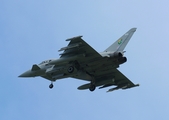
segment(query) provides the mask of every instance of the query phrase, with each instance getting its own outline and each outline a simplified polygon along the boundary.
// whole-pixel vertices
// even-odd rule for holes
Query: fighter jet
[[[105,50],[103,52],[99,53],[95,50],[82,39],[82,36],[79,36],[67,39],[66,41],[69,41],[69,44],[65,47],[61,48],[58,52],[63,51],[60,55],[60,59],[54,59],[46,60],[42,62],[39,64],[34,64],[31,69],[27,71],[20,75],[18,76],[21,77],[35,77],[39,76],[48,80],[51,81],[49,88],[53,88],[53,83],[57,80],[70,77],[76,79],[88,81],[88,83],[80,86],[77,88],[80,90],[89,89],[90,91],[94,91],[96,87],[99,87],[99,89],[106,88],[106,87],[115,86],[115,87],[108,90],[107,92],[109,92],[120,89],[126,89],[134,87],[139,86],[139,84],[135,84],[132,82],[124,75],[117,69],[122,64],[128,61],[124,54],[125,53],[124,49],[132,36],[136,30],[136,28],[132,28],[116,41]]]

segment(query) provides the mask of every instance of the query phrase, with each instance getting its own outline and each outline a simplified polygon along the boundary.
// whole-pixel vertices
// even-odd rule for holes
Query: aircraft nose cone
[[[31,71],[29,70],[25,72],[18,76],[19,77],[32,77],[33,75]]]

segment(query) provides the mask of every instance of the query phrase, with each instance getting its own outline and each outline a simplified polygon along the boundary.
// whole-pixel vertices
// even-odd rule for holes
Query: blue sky
[[[169,46],[168,34],[169,28],[169,17],[168,15],[169,9],[167,0],[144,0],[140,1],[130,0],[126,1],[118,0],[98,0],[97,2],[92,0],[72,0],[70,1],[62,0],[62,2],[55,0],[42,1],[38,0],[1,0],[0,3],[0,52],[1,59],[0,102],[0,120],[29,120],[31,119],[44,120],[48,119],[53,120],[84,120],[88,119],[103,120],[103,119],[110,120],[114,119],[119,120],[123,119],[138,120],[165,120],[169,119],[168,115],[169,107],[168,103],[169,99],[168,91],[169,91],[168,67],[169,55],[168,56]],[[33,66],[31,64],[37,64],[44,60],[52,58],[59,58],[58,50],[68,44],[65,39],[79,35],[83,35],[83,39],[99,52],[103,51],[111,44],[132,27],[137,27],[137,30],[125,50],[128,51],[124,54],[128,57],[128,62],[120,66],[119,70],[135,83],[140,83],[141,87],[125,90],[120,90],[109,93],[106,93],[107,88],[91,92],[88,90],[84,91],[80,91],[75,88],[87,82],[69,78],[54,82],[55,87],[51,90],[47,87],[51,82],[41,78],[35,78],[25,79],[16,77]]]

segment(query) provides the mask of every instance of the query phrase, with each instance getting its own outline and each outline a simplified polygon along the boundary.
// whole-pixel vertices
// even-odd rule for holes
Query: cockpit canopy
[[[51,62],[52,60],[51,58],[50,60],[46,60],[41,62],[39,65],[45,64]]]

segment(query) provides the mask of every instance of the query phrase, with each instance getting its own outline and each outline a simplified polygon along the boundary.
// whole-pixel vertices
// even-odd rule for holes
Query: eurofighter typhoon
[[[88,83],[80,86],[78,88],[79,90],[90,89],[88,90],[93,91],[98,87],[100,89],[112,86],[114,86],[115,87],[110,89],[106,92],[109,92],[120,89],[126,89],[134,87],[139,86],[139,84],[135,84],[132,82],[116,68],[120,67],[119,66],[127,61],[127,59],[124,55],[124,49],[132,36],[136,30],[136,28],[132,28],[116,41],[105,50],[103,52],[99,53],[95,50],[82,39],[82,36],[78,36],[65,40],[70,42],[69,43],[66,47],[61,48],[59,51],[63,51],[60,55],[60,59],[54,59],[46,60],[42,62],[39,64],[34,64],[31,69],[27,71],[20,75],[18,76],[21,77],[35,77],[39,76],[48,80],[51,81],[49,88],[53,88],[53,83],[57,80],[70,77],[76,79],[88,81]]]

